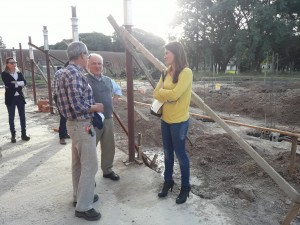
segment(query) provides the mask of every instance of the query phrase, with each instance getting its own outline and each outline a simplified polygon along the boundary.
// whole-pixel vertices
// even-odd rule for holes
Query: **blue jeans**
[[[57,105],[57,95],[54,95],[54,101],[58,110],[60,117],[59,132],[59,138],[62,139],[66,137],[68,133],[67,130],[67,124],[66,126],[67,120],[60,112]]]
[[[165,182],[169,182],[173,181],[174,156],[174,151],[177,158],[180,166],[181,174],[181,187],[189,187],[190,185],[189,181],[190,177],[190,164],[188,155],[186,151],[185,145],[185,141],[189,125],[189,120],[179,123],[169,124],[161,120],[161,127],[163,144],[165,165],[164,178]]]
[[[25,104],[23,98],[19,96],[14,96],[12,101],[11,104],[12,105],[7,105],[7,107],[9,118],[9,123],[11,134],[15,134],[16,133],[14,120],[15,118],[15,111],[16,107],[17,107],[20,120],[21,130],[22,135],[26,134],[26,128],[25,109]]]
[[[60,117],[59,132],[59,138],[62,139],[66,137],[68,133],[67,131],[67,127],[66,125],[67,121],[65,117],[64,116],[60,114],[60,113],[59,111]]]

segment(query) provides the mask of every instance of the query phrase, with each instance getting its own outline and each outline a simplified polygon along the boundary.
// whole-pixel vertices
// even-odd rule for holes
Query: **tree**
[[[72,41],[71,39],[64,39],[60,42],[58,42],[54,45],[49,45],[49,48],[55,50],[66,50],[69,43],[73,42]]]
[[[285,41],[298,36],[300,29],[300,1],[296,0],[177,0],[180,8],[177,18],[173,25],[183,27],[183,31],[181,39],[187,50],[190,65],[197,70],[199,65],[205,68],[208,60],[211,62],[210,67],[218,65],[222,72],[225,70],[227,64],[231,58],[235,58],[239,66],[245,70],[253,70],[260,71],[260,66],[268,53],[274,53],[283,54],[282,49],[291,49],[291,44]],[[297,54],[291,54],[294,62]],[[291,58],[289,64],[292,64]]]
[[[6,47],[6,46],[3,41],[1,35],[0,38],[0,49],[5,49]]]
[[[159,59],[163,59],[164,52],[164,48],[165,42],[162,38],[155,35],[146,31],[142,30],[143,29],[134,28],[132,34],[137,40],[143,44],[145,48],[150,51],[153,55]]]
[[[126,50],[119,38],[115,32],[112,36],[108,36],[101,33],[94,32],[92,33],[83,33],[79,34],[79,40],[85,43],[90,51],[104,51],[123,52]],[[164,45],[165,43],[163,39],[157,36],[140,29],[134,28],[131,34],[144,45],[153,55],[161,57],[163,56]],[[72,39],[65,39],[53,45],[49,45],[50,49],[58,49],[63,50],[67,49],[68,44],[72,42]]]
[[[205,62],[207,58],[213,58],[214,64],[209,66],[214,66],[218,65],[222,71],[225,71],[227,64],[234,54],[234,49],[236,42],[236,34],[238,27],[238,20],[234,17],[235,1],[231,0],[216,1],[206,0],[178,0],[178,3],[181,9],[179,15],[174,23],[174,26],[179,25],[183,26],[184,31],[181,39],[185,44],[190,64],[198,70],[199,64],[205,67]]]
[[[101,33],[94,32],[92,33],[83,33],[79,34],[79,40],[83,42],[87,45],[88,49],[94,51],[111,51],[112,45],[111,36],[108,36]]]

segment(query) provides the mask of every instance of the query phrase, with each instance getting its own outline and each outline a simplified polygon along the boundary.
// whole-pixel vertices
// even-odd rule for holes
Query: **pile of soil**
[[[190,156],[191,164],[191,177],[192,193],[212,202],[220,209],[232,217],[236,224],[250,225],[269,225],[280,224],[294,204],[272,179],[258,165],[217,123],[204,121],[192,116],[186,145]],[[222,83],[220,90],[215,90],[213,83],[207,84],[200,82],[194,82],[193,87],[194,91],[219,115],[239,122],[259,126],[267,125],[277,128],[294,132],[300,132],[300,82],[279,82],[273,81],[272,83],[252,82]],[[264,139],[246,135],[254,131],[248,128],[235,126],[231,128],[248,142],[258,154],[262,156],[285,180],[297,190],[300,190],[300,160],[297,154],[296,173],[293,177],[288,174],[290,160],[290,143],[286,141],[274,142]],[[159,173],[163,174],[164,167],[160,126],[160,119],[150,114],[148,105],[135,104],[135,136],[137,141],[138,132],[142,134],[142,151],[152,160],[155,154],[158,155],[155,170]],[[134,87],[134,101],[151,104],[153,88],[146,82],[135,82]],[[123,129],[115,118],[115,136],[117,148],[128,153],[128,139]],[[127,102],[121,99],[115,106],[115,111],[125,127],[127,127]],[[178,188],[180,187],[180,171],[176,162],[174,178]],[[205,114],[192,104],[191,109],[194,113]],[[121,84],[124,96],[126,96],[126,84]],[[296,217],[292,224],[300,224],[300,217]]]

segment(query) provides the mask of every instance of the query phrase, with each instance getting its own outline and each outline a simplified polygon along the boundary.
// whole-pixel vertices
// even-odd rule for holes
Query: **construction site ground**
[[[114,167],[116,172],[121,175],[119,183],[104,179],[100,170],[96,175],[97,186],[95,191],[99,194],[101,200],[94,205],[104,214],[100,221],[90,223],[101,224],[143,224],[147,225],[174,224],[208,224],[279,225],[294,204],[279,187],[235,141],[215,122],[192,116],[188,134],[187,147],[191,161],[191,195],[184,205],[176,205],[175,200],[180,188],[180,171],[176,162],[174,178],[176,185],[172,193],[164,200],[158,199],[157,195],[163,182],[163,154],[159,119],[150,114],[148,105],[136,103],[135,122],[136,141],[138,133],[142,134],[141,149],[151,159],[157,154],[156,166],[152,170],[144,165],[133,164],[127,165],[122,162],[127,159],[128,149],[128,138],[115,119],[115,135],[117,151]],[[74,210],[72,200],[70,139],[66,146],[58,144],[58,134],[52,130],[58,127],[59,115],[38,112],[32,100],[32,91],[27,87],[27,120],[28,134],[32,137],[29,142],[20,141],[20,132],[16,144],[10,143],[7,114],[3,96],[3,87],[0,91],[1,114],[0,121],[1,158],[0,163],[0,224],[86,224],[86,221],[74,217]],[[236,82],[198,82],[194,82],[193,89],[221,118],[255,126],[271,126],[281,130],[300,133],[300,81],[289,80],[268,82],[247,80]],[[300,163],[298,154],[296,164],[296,174],[291,177],[288,172],[291,144],[286,137],[277,137],[270,141],[268,135],[263,136],[259,131],[248,127],[230,125],[230,127],[252,146],[274,169],[298,191],[300,187]],[[147,82],[134,81],[134,101],[151,104],[153,88]],[[115,106],[115,111],[122,121],[127,127],[127,106],[126,99],[122,99]],[[37,89],[38,98],[47,97],[46,87]],[[201,115],[206,113],[192,104],[189,111]],[[126,81],[119,82],[126,97]],[[295,218],[291,224],[300,224],[300,216]],[[19,130],[18,120],[16,124]]]

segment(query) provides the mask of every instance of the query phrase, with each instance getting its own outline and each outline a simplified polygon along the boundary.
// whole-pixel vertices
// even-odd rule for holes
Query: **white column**
[[[30,45],[29,48],[29,54],[30,60],[34,60],[34,56],[33,49]]]
[[[16,52],[14,48],[13,48],[12,52],[13,58],[16,62],[17,61],[16,58]]]
[[[131,26],[133,25],[132,16],[132,0],[123,0],[124,10],[124,25],[127,26]]]
[[[49,50],[48,39],[48,33],[47,26],[43,26],[43,30],[44,40],[44,50]]]
[[[73,41],[79,41],[78,25],[78,18],[76,16],[76,8],[75,6],[71,6],[72,10],[72,19],[71,17],[72,25],[72,29]]]

